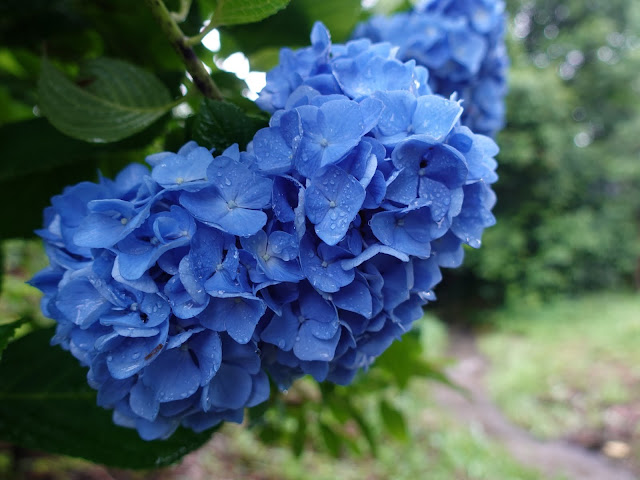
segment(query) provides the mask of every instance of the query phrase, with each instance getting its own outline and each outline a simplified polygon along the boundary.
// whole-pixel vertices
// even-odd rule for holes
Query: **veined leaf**
[[[245,148],[247,143],[251,141],[256,131],[261,128],[267,126],[266,120],[245,114],[239,107],[231,103],[205,99],[195,119],[193,129],[193,139],[199,144],[208,148],[215,147],[217,155],[234,143],[238,143],[241,149]]]
[[[121,468],[151,468],[171,464],[189,452],[201,446],[210,438],[212,430],[198,434],[186,429],[180,429],[167,440],[145,441],[140,438],[136,431],[117,426],[111,421],[111,412],[96,405],[96,392],[87,385],[86,372],[69,353],[48,344],[53,332],[51,328],[29,334],[10,344],[5,351],[3,360],[0,364],[0,439],[26,447],[61,454],[81,457],[94,462]]]
[[[104,58],[91,61],[83,69],[79,80],[81,85],[74,83],[58,70],[45,58],[42,62],[42,70],[38,88],[40,109],[55,127],[69,136],[90,142],[113,142],[130,136],[144,129],[170,110],[175,104],[171,99],[168,89],[153,75],[137,67],[122,61]]]
[[[204,12],[213,9],[213,16],[212,21],[217,26],[243,24],[257,22],[274,14],[280,10],[286,7],[290,0],[201,0],[202,8]]]

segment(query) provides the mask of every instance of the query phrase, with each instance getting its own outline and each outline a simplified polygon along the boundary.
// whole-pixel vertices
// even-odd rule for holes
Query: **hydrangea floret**
[[[114,179],[70,186],[47,207],[42,237],[51,263],[31,281],[44,292],[42,311],[58,323],[53,342],[70,351],[88,369],[88,383],[98,391],[98,404],[111,409],[116,424],[136,428],[143,439],[167,438],[181,425],[200,432],[223,421],[242,421],[244,409],[265,401],[269,395],[268,375],[284,390],[298,377],[310,373],[316,380],[347,384],[421,317],[424,304],[436,298],[432,290],[441,279],[440,268],[460,265],[465,244],[478,248],[483,229],[495,223],[491,211],[495,198],[490,186],[496,179],[495,142],[460,125],[461,103],[431,93],[425,68],[395,58],[392,46],[360,40],[334,46],[324,25],[314,25],[311,47],[295,52],[286,49],[260,100],[272,103],[273,117],[242,153],[235,144],[217,156],[191,141],[176,153],[164,152],[147,157],[148,166],[131,164]],[[317,73],[309,83],[298,73],[312,70]]]
[[[434,92],[447,97],[456,91],[464,103],[465,110],[462,116],[462,123],[477,133],[493,135],[504,125],[504,99],[506,92],[506,71],[509,63],[504,42],[505,20],[505,3],[501,0],[427,0],[415,7],[412,11],[399,13],[388,17],[377,15],[357,26],[353,38],[367,38],[375,42],[386,41],[398,46],[398,58],[402,60],[412,59],[429,70],[430,76],[429,83]]]

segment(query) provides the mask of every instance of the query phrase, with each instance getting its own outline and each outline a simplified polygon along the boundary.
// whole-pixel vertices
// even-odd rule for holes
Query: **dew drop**
[[[137,352],[133,354],[132,357],[133,360],[137,360],[140,356],[140,354],[141,353]]]

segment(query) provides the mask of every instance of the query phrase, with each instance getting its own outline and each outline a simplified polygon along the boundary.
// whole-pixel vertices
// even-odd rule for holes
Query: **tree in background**
[[[438,290],[442,309],[451,308],[457,300],[495,303],[540,299],[555,294],[575,294],[591,290],[631,286],[640,248],[638,220],[640,209],[640,144],[636,134],[640,121],[640,4],[624,1],[539,1],[509,1],[511,66],[506,128],[498,135],[500,169],[496,190],[499,200],[495,210],[497,225],[486,232],[481,251],[470,251],[463,271],[449,272],[448,287]]]

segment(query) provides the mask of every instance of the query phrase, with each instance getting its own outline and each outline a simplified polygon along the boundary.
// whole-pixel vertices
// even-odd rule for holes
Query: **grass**
[[[383,480],[391,478],[395,480],[412,480],[426,478],[434,480],[501,479],[533,480],[545,478],[540,474],[522,466],[516,461],[500,446],[491,441],[477,425],[461,425],[445,411],[430,400],[432,384],[421,380],[412,382],[409,388],[396,398],[395,404],[404,414],[410,423],[410,439],[408,443],[399,442],[381,434],[382,428],[378,421],[375,429],[380,449],[378,457],[374,458],[369,455],[357,456],[345,454],[336,459],[315,448],[306,448],[301,458],[295,458],[289,448],[267,446],[259,442],[251,431],[233,426],[225,427],[224,432],[227,454],[232,455],[225,460],[238,468],[243,468],[244,477],[229,476],[229,478],[255,478],[291,480],[332,480],[338,478],[346,480]],[[205,452],[199,452],[200,463],[212,472],[224,467],[225,459],[217,455],[209,455]],[[260,472],[262,476],[253,477],[251,472]]]
[[[490,358],[492,367],[488,375],[488,386],[498,404],[511,419],[540,437],[559,437],[571,435],[586,428],[596,431],[609,430],[616,408],[640,401],[640,349],[637,344],[640,337],[640,296],[629,294],[599,294],[579,299],[560,300],[535,308],[505,310],[495,315],[495,331],[482,337],[479,348]]]

